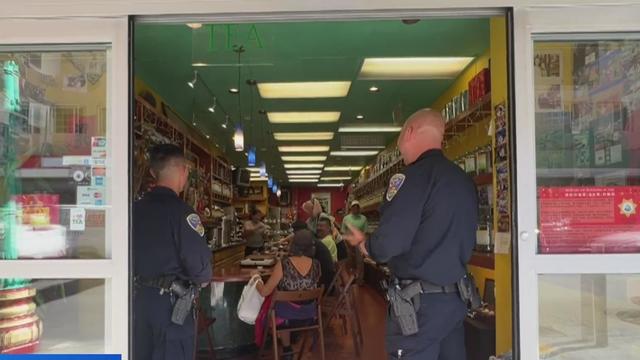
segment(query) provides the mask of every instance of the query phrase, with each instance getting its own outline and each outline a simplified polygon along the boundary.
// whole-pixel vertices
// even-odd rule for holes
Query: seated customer
[[[325,290],[327,290],[333,280],[335,273],[334,263],[330,252],[327,248],[318,238],[314,236],[315,253],[313,257],[315,259],[319,262],[321,269],[320,284],[324,285]],[[307,224],[302,221],[297,221],[292,224],[292,226],[294,233],[303,230],[308,230]]]
[[[317,288],[321,272],[319,262],[312,258],[315,251],[313,234],[307,230],[301,230],[295,233],[289,249],[289,256],[284,258],[275,265],[273,272],[266,284],[259,282],[256,286],[259,293],[265,297],[271,294],[276,288],[280,291],[296,291],[309,290]],[[315,303],[277,303],[275,309],[277,325],[281,327],[294,326],[302,326],[314,321],[317,316]],[[281,340],[283,347],[283,352],[290,355],[284,358],[291,358],[291,346],[290,335],[287,333],[282,335]],[[253,274],[260,274],[256,270]]]
[[[333,262],[337,262],[338,258],[337,246],[334,240],[333,235],[333,228],[331,219],[327,217],[322,217],[318,220],[317,227],[317,236],[321,241],[330,251]]]

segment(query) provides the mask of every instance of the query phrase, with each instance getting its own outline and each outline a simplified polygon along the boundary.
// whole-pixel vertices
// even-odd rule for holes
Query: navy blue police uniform
[[[204,236],[204,229],[200,219],[193,209],[180,199],[174,191],[168,188],[158,186],[133,205],[133,238],[134,266],[136,279],[154,279],[166,277],[189,281],[198,285],[210,282],[212,275],[211,252],[206,243]],[[183,325],[177,325],[171,321],[173,295],[154,287],[137,285],[135,289],[134,304],[135,341],[134,350],[136,360],[193,360],[195,349],[195,325],[193,316],[188,316]]]
[[[374,260],[388,265],[394,277],[400,280],[417,280],[444,287],[452,288],[467,273],[466,265],[470,258],[474,247],[478,213],[477,194],[473,180],[456,165],[447,159],[439,149],[425,151],[414,163],[407,166],[403,172],[392,176],[384,198],[379,226],[365,244],[368,253]],[[388,316],[387,325],[386,347],[390,358],[432,360],[466,360],[463,322],[468,309],[457,291],[432,294],[421,294],[418,315],[419,332],[413,335],[403,336],[398,323]]]

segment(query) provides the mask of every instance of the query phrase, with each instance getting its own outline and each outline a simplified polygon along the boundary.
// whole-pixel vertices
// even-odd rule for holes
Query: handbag
[[[237,314],[239,319],[247,324],[254,325],[257,317],[262,305],[264,298],[258,291],[256,287],[258,281],[262,281],[260,275],[254,275],[244,288],[237,307]]]
[[[254,330],[255,343],[260,349],[263,345],[266,337],[266,330],[268,327],[268,313],[270,309],[272,300],[272,294],[265,298],[256,320]]]

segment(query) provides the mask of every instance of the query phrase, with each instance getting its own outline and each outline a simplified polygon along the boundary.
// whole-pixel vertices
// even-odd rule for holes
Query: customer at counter
[[[264,251],[265,235],[268,226],[262,222],[262,215],[261,211],[257,209],[253,209],[250,213],[251,218],[244,223],[244,236],[247,242],[245,250],[245,256],[251,255],[255,252],[260,252]]]
[[[321,242],[326,246],[330,253],[332,258],[333,262],[337,262],[338,256],[337,246],[335,242],[333,237],[333,233],[332,222],[330,218],[326,217],[322,217],[318,220],[317,227],[317,235]]]
[[[314,237],[310,230],[303,229],[295,233],[289,248],[289,256],[285,257],[275,265],[273,271],[266,284],[259,282],[256,287],[259,293],[264,297],[270,295],[274,290],[285,291],[299,291],[316,289],[321,275],[321,264],[313,258],[315,252]],[[279,327],[298,327],[312,324],[317,318],[315,303],[277,303],[275,308],[276,322]],[[284,359],[293,359],[290,334],[285,332],[280,339],[283,347]],[[255,271],[253,275],[260,275],[259,271]]]
[[[350,213],[343,219],[342,228],[342,234],[350,234],[349,226],[353,226],[363,233],[367,233],[368,224],[368,220],[365,215],[362,215],[359,201],[355,200],[350,203]],[[362,283],[364,271],[364,260],[359,248],[355,247],[349,254],[349,261],[354,269],[356,269],[356,273],[358,277],[358,282]]]
[[[317,199],[312,199],[302,204],[303,211],[309,215],[307,222],[308,227],[311,232],[316,233],[317,231],[317,225],[319,221],[322,217],[330,217],[327,213],[323,211],[322,206]]]
[[[314,238],[315,252],[313,258],[317,260],[320,263],[321,269],[320,283],[324,285],[325,289],[328,289],[335,275],[335,268],[332,256],[328,248],[314,235],[313,240]],[[297,221],[292,224],[292,228],[295,233],[302,230],[308,230],[307,224],[302,221]]]

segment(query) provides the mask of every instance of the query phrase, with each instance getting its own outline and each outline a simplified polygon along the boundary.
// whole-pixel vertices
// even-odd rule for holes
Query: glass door
[[[640,352],[640,19],[634,15],[640,13],[639,6],[603,6],[525,10],[517,11],[515,16],[516,116],[518,225],[519,341],[522,359],[637,359]]]
[[[0,45],[0,354],[33,353],[128,353],[128,178],[127,19],[92,20],[0,20],[0,31],[3,35]]]

